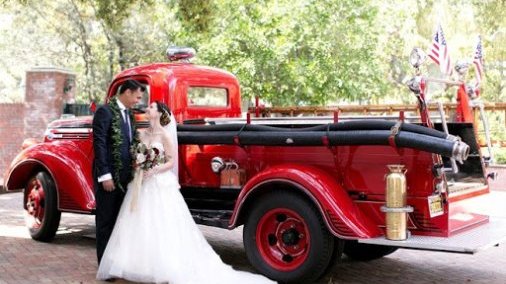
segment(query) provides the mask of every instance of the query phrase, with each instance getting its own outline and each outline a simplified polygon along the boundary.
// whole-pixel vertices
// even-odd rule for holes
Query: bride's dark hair
[[[165,126],[169,124],[170,123],[170,119],[171,111],[169,107],[165,104],[164,103],[159,101],[155,101],[155,102],[157,106],[157,110],[160,114],[161,112],[160,120],[160,124],[163,126]]]

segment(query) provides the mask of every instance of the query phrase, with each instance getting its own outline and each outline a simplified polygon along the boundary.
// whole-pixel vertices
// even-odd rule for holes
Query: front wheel
[[[288,191],[278,191],[264,196],[255,203],[245,224],[243,235],[244,246],[249,260],[253,266],[263,274],[272,279],[283,282],[294,283],[307,283],[316,280],[324,273],[330,262],[334,248],[334,238],[327,229],[319,213],[311,202],[299,195]]]
[[[31,236],[35,240],[47,242],[51,241],[55,235],[59,225],[61,214],[57,207],[57,197],[56,190],[53,179],[45,172],[39,172],[30,179],[24,189],[24,205],[27,215],[25,222]]]

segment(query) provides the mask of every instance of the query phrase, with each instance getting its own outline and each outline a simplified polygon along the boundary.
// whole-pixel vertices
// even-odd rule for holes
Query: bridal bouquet
[[[134,163],[134,169],[138,169],[147,171],[147,170],[151,169],[156,166],[165,163],[165,157],[163,151],[155,145],[149,146],[143,143],[138,143],[133,152],[135,158]]]
[[[144,172],[151,169],[156,166],[165,163],[165,158],[164,153],[161,147],[160,148],[155,145],[148,146],[141,142],[132,147],[132,155],[135,159],[133,162],[134,174],[134,178],[132,182],[132,190],[133,188],[132,198],[130,206],[131,211],[134,211],[136,207],[138,195],[142,184]]]

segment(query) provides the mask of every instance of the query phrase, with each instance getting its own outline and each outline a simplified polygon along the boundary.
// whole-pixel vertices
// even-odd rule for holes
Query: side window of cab
[[[190,86],[189,85],[187,94],[188,102],[188,107],[217,107],[219,108],[228,106],[229,99],[228,96],[228,91],[226,88],[214,87]]]

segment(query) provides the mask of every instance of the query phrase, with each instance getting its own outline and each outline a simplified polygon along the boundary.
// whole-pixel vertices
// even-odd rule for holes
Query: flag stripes
[[[443,74],[450,75],[452,74],[452,70],[451,61],[449,54],[448,48],[443,32],[441,25],[438,25],[437,29],[433,37],[432,44],[430,49],[428,55],[436,64],[440,66],[440,70]]]

